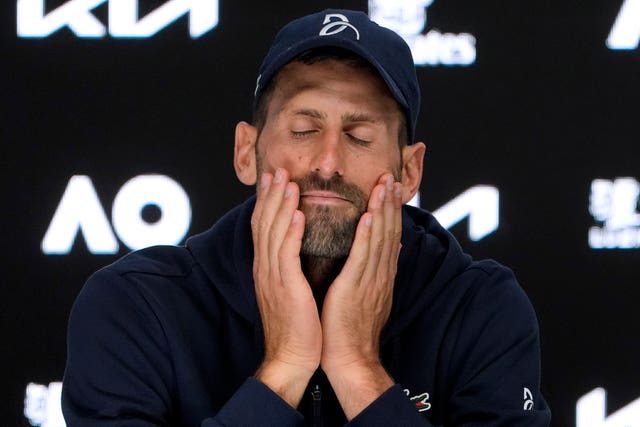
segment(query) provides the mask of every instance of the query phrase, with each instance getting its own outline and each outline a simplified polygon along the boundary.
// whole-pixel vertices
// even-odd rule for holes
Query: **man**
[[[94,274],[77,297],[69,322],[69,351],[63,389],[63,409],[68,426],[255,426],[260,425],[467,426],[547,426],[550,414],[540,391],[538,327],[534,311],[509,269],[491,261],[472,261],[429,213],[403,205],[417,193],[421,179],[425,144],[413,141],[420,97],[410,50],[398,35],[371,22],[365,14],[346,10],[327,10],[295,20],[279,32],[261,67],[255,99],[253,124],[242,122],[236,126],[234,165],[242,183],[257,186],[257,196],[232,210],[205,233],[190,238],[184,247],[157,247],[135,252]]]

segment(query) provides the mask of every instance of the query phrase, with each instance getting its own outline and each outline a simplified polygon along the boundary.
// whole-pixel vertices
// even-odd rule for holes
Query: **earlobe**
[[[424,157],[426,150],[425,144],[421,142],[416,142],[416,143],[403,147],[402,155],[403,157],[402,186],[403,190],[402,199],[403,204],[408,203],[415,195],[418,192],[422,178]]]
[[[235,134],[234,161],[234,167],[238,178],[244,185],[255,185],[257,177],[255,151],[255,147],[257,136],[257,129],[253,126],[246,122],[242,121],[236,125]]]

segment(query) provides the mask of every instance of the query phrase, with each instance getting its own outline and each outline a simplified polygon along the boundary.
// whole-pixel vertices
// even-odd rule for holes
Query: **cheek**
[[[395,171],[390,166],[388,162],[380,159],[379,157],[363,156],[359,159],[352,159],[351,166],[351,174],[353,178],[362,182],[370,182],[372,187],[376,185],[379,178],[384,174]]]
[[[389,173],[393,174],[397,181],[401,181],[401,173],[399,169],[399,164],[390,164],[387,162],[380,162],[379,159],[369,159],[366,161],[359,162],[362,166],[351,168],[348,174],[349,175],[344,177],[351,183],[356,185],[369,197],[374,188],[379,182],[380,178],[384,175]]]
[[[377,184],[379,179],[385,172],[376,168],[369,168],[366,167],[353,170],[350,176],[345,176],[345,179],[352,184],[356,185],[368,198],[373,190],[373,189]]]
[[[259,152],[259,167],[265,172],[269,172],[273,173],[278,168],[283,168],[290,172],[293,177],[297,175],[308,165],[308,157],[301,154],[293,152],[290,148],[286,149],[282,147],[278,147],[274,144],[269,145],[265,144],[263,148]]]

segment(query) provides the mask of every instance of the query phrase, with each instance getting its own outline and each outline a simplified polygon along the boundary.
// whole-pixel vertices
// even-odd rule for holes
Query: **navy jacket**
[[[209,230],[188,240],[183,247],[158,246],[134,252],[93,274],[76,299],[69,319],[67,364],[63,381],[62,408],[68,427],[219,426],[247,426],[342,425],[347,422],[328,381],[320,369],[313,377],[298,409],[294,409],[252,376],[261,362],[264,350],[263,335],[252,279],[252,246],[250,219],[255,200],[251,199],[228,213]],[[491,260],[473,261],[427,211],[404,206],[402,244],[391,314],[381,338],[381,360],[396,383],[350,422],[349,426],[549,426],[550,412],[540,392],[540,362],[538,323],[532,306],[510,270]]]

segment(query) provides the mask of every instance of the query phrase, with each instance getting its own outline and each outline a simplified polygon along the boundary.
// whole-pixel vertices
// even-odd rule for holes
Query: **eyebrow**
[[[342,120],[345,122],[351,122],[349,123],[358,122],[367,122],[374,123],[378,121],[379,120],[375,117],[369,114],[365,113],[347,113],[342,116]]]
[[[307,116],[318,119],[322,119],[326,118],[326,114],[314,109],[300,109],[293,111],[293,115],[302,115]]]
[[[344,122],[354,123],[359,122],[367,122],[374,123],[379,122],[377,118],[369,114],[365,113],[347,113],[342,116],[343,123]],[[324,113],[314,109],[299,109],[293,111],[293,115],[302,115],[307,116],[318,119],[324,119],[328,116]]]

